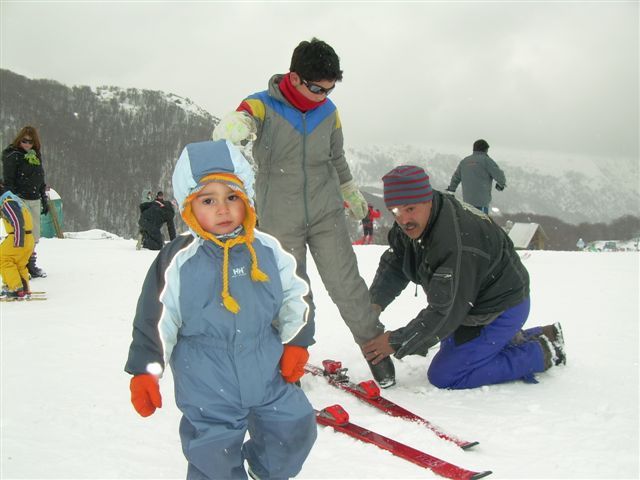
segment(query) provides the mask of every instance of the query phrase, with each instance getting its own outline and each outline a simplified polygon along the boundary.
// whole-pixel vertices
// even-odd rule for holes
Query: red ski
[[[479,479],[491,474],[491,470],[479,472],[468,470],[403,444],[394,440],[350,422],[347,412],[339,405],[335,405],[316,412],[316,419],[318,424],[331,427],[335,430],[346,434],[361,441],[372,444],[397,456],[424,468],[428,469],[441,476],[449,479],[462,480]]]
[[[346,372],[348,368],[342,368],[342,362],[331,360],[323,360],[323,368],[309,364],[305,365],[305,371],[315,376],[320,376],[326,379],[328,383],[353,395],[372,406],[379,409],[392,416],[398,417],[417,422],[425,426],[432,431],[439,437],[443,439],[454,443],[465,450],[469,449],[478,444],[478,442],[471,442],[457,438],[454,436],[445,432],[439,427],[418,415],[409,411],[397,404],[381,396],[379,386],[372,380],[366,381],[356,384],[350,380]]]

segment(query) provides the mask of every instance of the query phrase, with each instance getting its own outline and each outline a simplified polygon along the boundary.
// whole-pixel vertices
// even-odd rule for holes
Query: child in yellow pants
[[[0,212],[7,235],[0,245],[0,274],[7,291],[2,292],[2,296],[22,298],[29,293],[29,286],[28,282],[29,276],[27,264],[35,246],[34,238],[32,233],[33,223],[31,214],[27,206],[15,195],[9,191],[4,192],[0,191]]]

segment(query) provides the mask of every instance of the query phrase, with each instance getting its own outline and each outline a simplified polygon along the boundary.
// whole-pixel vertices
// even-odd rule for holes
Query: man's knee
[[[457,380],[452,373],[443,368],[439,368],[432,363],[427,372],[427,376],[430,383],[436,387],[442,389],[454,389],[456,380]]]

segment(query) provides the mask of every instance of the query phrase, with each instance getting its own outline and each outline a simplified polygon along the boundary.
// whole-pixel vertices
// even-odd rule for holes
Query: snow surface
[[[427,383],[425,371],[434,351],[425,359],[413,356],[396,362],[398,385],[383,394],[461,438],[480,441],[480,445],[466,452],[436,437],[422,426],[387,416],[326,384],[321,378],[303,377],[302,386],[316,408],[339,403],[349,412],[352,421],[466,468],[494,471],[492,478],[638,478],[638,388],[639,252],[600,253],[535,251],[524,261],[532,277],[532,310],[528,326],[562,321],[567,342],[568,364],[539,375],[537,386],[518,382],[464,391],[439,390]],[[144,275],[156,252],[135,250],[135,243],[95,229],[64,239],[42,239],[37,249],[39,262],[50,276],[32,281],[33,290],[47,290],[50,299],[44,302],[1,303],[1,478],[85,479],[90,478],[184,478],[186,465],[178,438],[179,413],[173,400],[171,373],[166,374],[161,386],[165,406],[147,419],[138,416],[129,403],[129,376],[123,370],[130,340],[132,317]],[[298,478],[315,479],[411,479],[436,477],[433,473],[321,426],[318,440]],[[311,348],[311,360],[317,364],[326,358],[341,359],[356,381],[371,378],[367,367],[314,270],[310,271],[318,308],[317,344]],[[383,321],[391,330],[403,325],[424,306],[425,296],[410,286],[383,315]],[[357,246],[356,250],[362,275],[370,284],[384,246]]]

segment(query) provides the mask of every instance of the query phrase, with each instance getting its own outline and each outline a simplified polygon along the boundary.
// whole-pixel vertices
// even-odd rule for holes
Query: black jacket
[[[175,224],[173,219],[175,214],[175,212],[170,202],[155,200],[150,202],[144,202],[139,205],[141,214],[138,222],[140,227],[145,230],[157,230],[159,231],[163,224],[166,222],[170,240],[173,240],[176,236]]]
[[[493,320],[501,312],[520,303],[529,296],[529,276],[507,234],[487,216],[457,201],[453,196],[434,192],[431,216],[421,239],[412,240],[395,224],[389,234],[389,249],[382,255],[376,275],[370,289],[372,303],[379,304],[383,309],[395,299],[410,281],[421,285],[427,296],[428,305],[406,326],[392,332],[390,342],[398,358],[411,354],[426,355],[428,349],[458,329],[475,328]]]
[[[40,165],[32,165],[24,158],[26,152],[19,148],[9,145],[2,153],[3,180],[6,188],[22,199],[31,200],[46,200],[45,181],[45,176],[41,154],[37,154],[40,161]]]

